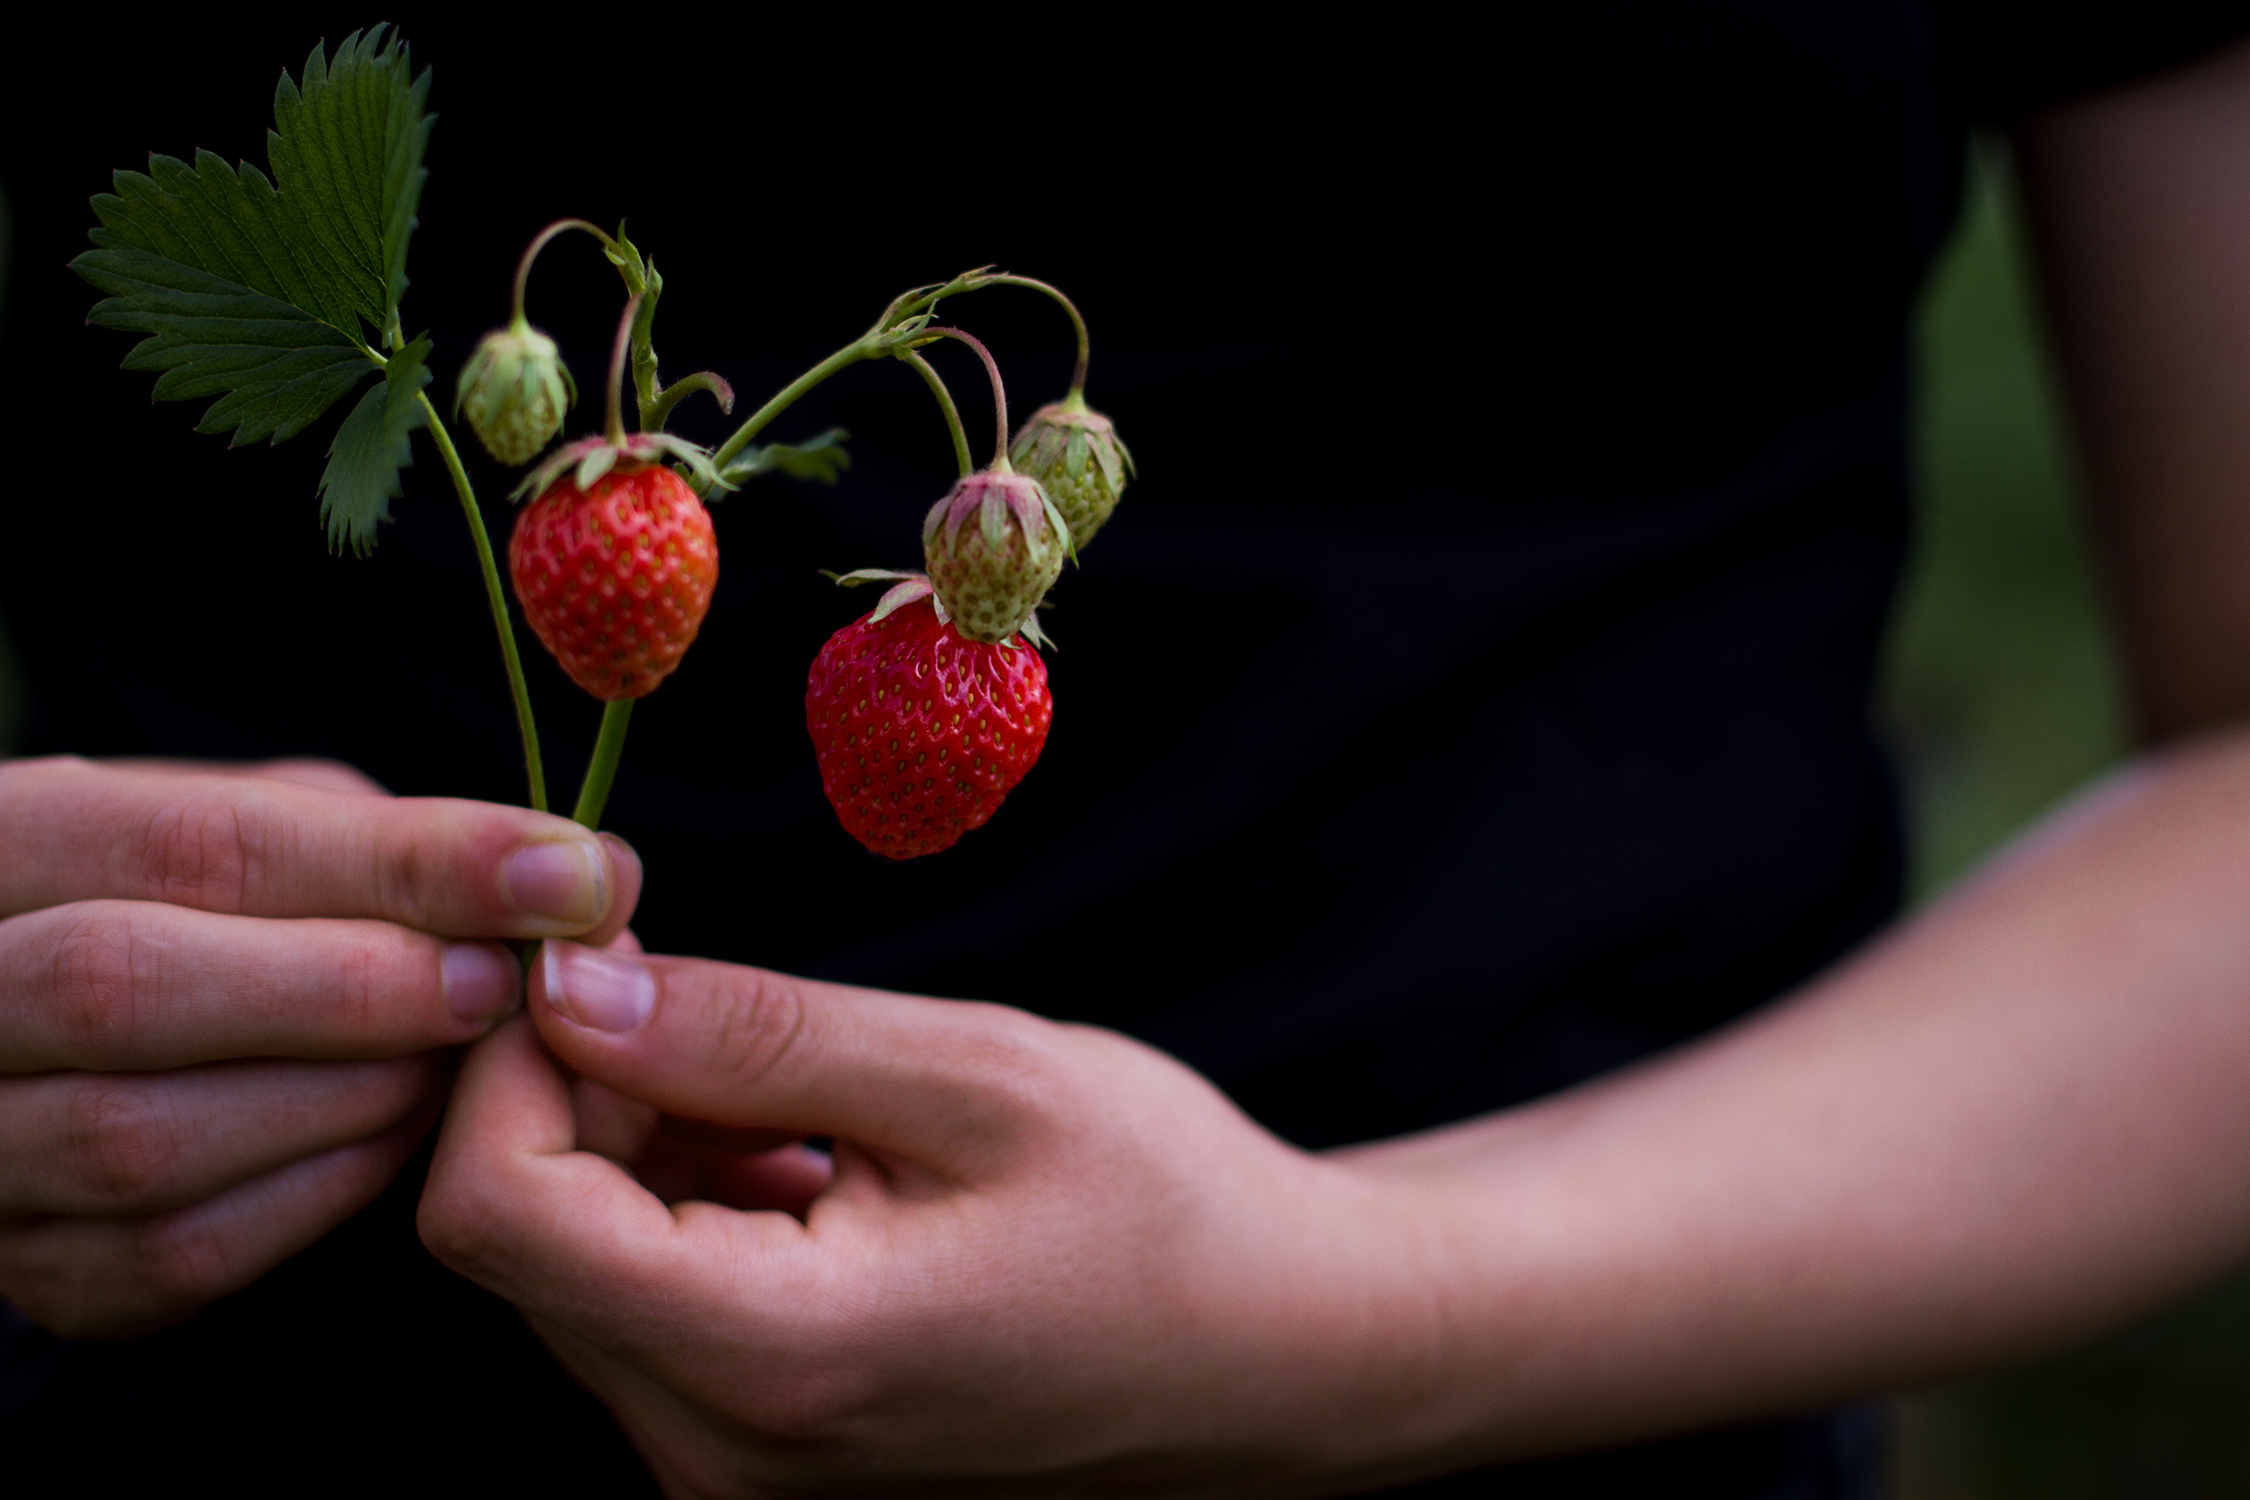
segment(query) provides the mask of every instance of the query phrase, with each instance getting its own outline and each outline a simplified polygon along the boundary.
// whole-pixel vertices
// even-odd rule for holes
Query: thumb
[[[998,1163],[1063,1093],[1064,1030],[1028,1013],[999,1006],[922,998],[808,980],[755,968],[687,958],[635,955],[549,939],[531,978],[529,1008],[541,1036],[560,1061],[581,1074],[667,1113],[726,1126],[835,1136],[887,1151],[944,1173],[973,1175]]]

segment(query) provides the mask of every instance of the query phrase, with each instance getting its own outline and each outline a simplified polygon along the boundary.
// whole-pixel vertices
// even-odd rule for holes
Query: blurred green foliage
[[[1961,234],[1934,276],[1921,316],[1921,535],[1893,637],[1885,708],[1896,733],[1913,841],[1912,888],[1917,900],[1936,892],[2014,830],[2118,757],[2123,747],[2118,695],[2069,487],[2059,419],[2023,271],[2017,223],[2003,173],[1989,164],[1979,172]],[[2149,1500],[2250,1495],[2250,1279],[2240,1278],[2092,1348],[1899,1403],[1894,1500]]]
[[[2085,550],[2071,504],[2058,411],[2036,336],[2013,211],[2002,178],[1989,168],[1976,173],[1961,233],[1934,276],[1922,310],[1919,414],[1920,533],[1891,644],[1886,710],[1896,734],[1913,838],[1912,890],[1917,899],[1942,888],[2000,840],[2113,760],[2123,748],[2118,705]]]

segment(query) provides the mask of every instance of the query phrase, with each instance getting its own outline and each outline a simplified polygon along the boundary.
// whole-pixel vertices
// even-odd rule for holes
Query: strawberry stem
[[[918,353],[909,350],[901,353],[900,358],[917,371],[928,385],[941,408],[954,446],[960,478],[968,478],[974,471],[974,463],[957,407],[948,389],[932,366]]]
[[[1042,292],[1059,304],[1069,316],[1076,333],[1078,350],[1076,365],[1067,398],[1080,398],[1086,381],[1090,354],[1090,340],[1087,324],[1073,301],[1053,285],[1036,279],[1007,273],[1000,273],[979,277],[980,282],[1021,286]]]
[[[930,284],[914,288],[894,299],[862,337],[826,357],[761,406],[712,454],[713,463],[723,471],[763,429],[808,392],[849,366],[868,359],[891,357],[905,352],[938,301],[946,296],[975,289],[986,268],[980,268],[942,284]]]
[[[662,430],[662,417],[652,419],[652,410],[659,402],[658,361],[652,342],[653,321],[663,281],[652,260],[646,263],[644,283],[637,291],[640,301],[638,315],[631,322],[631,360],[636,397],[639,430],[644,431]]]
[[[633,342],[636,316],[642,305],[642,295],[636,294],[629,298],[618,325],[609,368],[605,425],[605,436],[614,447],[625,447],[626,435],[622,425],[621,400],[623,377],[628,352]]]
[[[529,274],[536,259],[549,242],[570,230],[576,229],[587,233],[600,240],[606,249],[615,251],[616,243],[607,233],[584,219],[567,218],[552,223],[536,235],[521,256],[514,278],[511,311],[511,326],[526,322],[525,302]]]
[[[525,757],[530,807],[543,813],[549,808],[538,736],[520,658],[490,539],[468,478],[455,445],[426,394],[418,393],[432,438],[438,448],[460,499],[479,561],[489,607],[506,668]]]
[[[683,378],[658,392],[651,403],[644,405],[641,415],[643,432],[660,432],[667,422],[670,412],[682,399],[699,391],[709,392],[720,405],[723,413],[730,414],[734,403],[734,393],[730,383],[713,371],[700,371]]]
[[[572,815],[573,820],[591,831],[597,831],[614,782],[635,700],[627,698],[606,702],[596,744]]]
[[[993,388],[997,434],[994,459],[990,467],[994,473],[1010,472],[1007,456],[1008,436],[1008,417],[1005,387],[996,361],[983,343],[960,329],[934,325],[924,330],[926,334],[950,337],[967,344],[978,353],[986,368]]]

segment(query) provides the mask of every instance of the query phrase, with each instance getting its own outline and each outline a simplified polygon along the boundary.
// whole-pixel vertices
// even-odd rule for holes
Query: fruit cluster
[[[823,782],[845,828],[876,853],[898,859],[938,851],[987,820],[1040,754],[1052,715],[1036,613],[1059,574],[1108,520],[1133,466],[1110,421],[1084,403],[1089,335],[1075,304],[1050,284],[985,268],[901,293],[863,334],[778,392],[710,451],[664,430],[680,401],[706,393],[731,415],[733,388],[710,370],[664,384],[651,337],[664,279],[624,234],[568,218],[543,228],[517,262],[509,320],[482,339],[459,373],[453,412],[502,465],[533,468],[512,497],[524,505],[505,554],[525,620],[575,683],[605,704],[601,731],[572,816],[598,828],[633,706],[678,667],[706,617],[718,579],[718,543],[705,502],[770,471],[832,483],[848,464],[838,429],[802,444],[753,443],[761,430],[813,387],[861,360],[898,359],[929,385],[951,433],[961,478],[924,519],[922,573],[848,572],[840,582],[894,581],[877,608],[827,642],[809,673],[805,712]],[[267,171],[200,152],[194,164],[158,154],[93,199],[92,246],[70,264],[102,293],[88,320],[143,336],[124,364],[157,373],[157,399],[217,396],[197,425],[242,443],[290,438],[357,391],[331,443],[318,494],[331,549],[370,553],[422,430],[442,454],[476,551],[522,738],[529,805],[549,807],[539,736],[496,558],[468,472],[429,392],[431,336],[408,336],[401,303],[426,171],[431,77],[392,27],[380,25],[311,51],[297,79],[284,71],[275,94]],[[529,277],[544,248],[568,233],[596,239],[627,292],[609,363],[603,432],[550,449],[579,393],[555,343],[525,313]],[[1065,309],[1078,337],[1077,369],[1065,398],[1042,408],[1010,439],[1001,373],[981,342],[934,319],[945,300],[1001,284],[1038,290]],[[998,430],[990,464],[976,469],[950,393],[918,350],[945,337],[973,346],[992,380]],[[636,419],[628,432],[623,404],[629,372]]]
[[[839,582],[893,581],[878,607],[832,636],[811,664],[805,715],[824,789],[844,829],[874,853],[900,860],[940,851],[989,819],[1041,753],[1053,715],[1036,612],[1066,564],[1114,511],[1133,463],[1110,421],[1084,403],[1087,334],[1075,306],[1047,284],[984,269],[900,297],[854,349],[903,359],[930,385],[953,433],[962,476],[923,521],[924,573],[855,570]],[[519,269],[512,322],[486,336],[462,372],[455,406],[495,459],[525,465],[556,438],[576,389],[553,341],[526,321],[521,304],[531,262],[555,235],[576,228],[599,236],[630,291],[611,360],[605,435],[567,444],[535,469],[516,494],[529,500],[507,545],[509,568],[527,623],[574,681],[618,716],[603,736],[613,763],[626,709],[678,666],[708,610],[719,569],[715,532],[702,500],[759,471],[723,448],[714,455],[661,431],[672,402],[693,390],[708,390],[731,410],[732,388],[707,372],[662,389],[646,341],[661,280],[626,239],[568,219],[535,238]],[[962,330],[934,325],[929,316],[941,298],[995,284],[1023,285],[1052,295],[1070,314],[1081,341],[1078,373],[1066,398],[1041,408],[1010,440],[1004,383],[988,349]],[[992,380],[997,432],[991,463],[972,469],[953,399],[918,349],[946,337],[975,349]],[[621,397],[628,362],[635,369],[643,431],[624,432]]]

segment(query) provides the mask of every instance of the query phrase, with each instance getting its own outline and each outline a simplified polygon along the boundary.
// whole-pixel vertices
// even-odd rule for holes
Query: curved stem
[[[597,831],[615,778],[635,699],[619,699],[606,703],[596,744],[572,816],[574,820],[591,831]]]
[[[600,240],[607,249],[615,250],[615,240],[596,225],[582,219],[568,218],[551,223],[535,237],[521,256],[514,278],[511,309],[511,324],[525,321],[525,302],[528,279],[533,263],[548,243],[563,233],[573,229],[588,233]]]
[[[923,331],[928,334],[950,337],[965,343],[976,351],[986,367],[993,390],[997,432],[995,454],[991,467],[996,472],[1007,473],[1008,415],[1005,389],[997,363],[984,344],[973,336],[955,328],[933,325]]]
[[[699,371],[678,381],[656,393],[653,401],[644,406],[642,413],[642,431],[661,431],[674,407],[684,398],[699,391],[709,392],[721,406],[723,413],[731,413],[734,402],[734,394],[730,383],[713,371]]]
[[[624,447],[626,436],[622,425],[621,400],[623,376],[628,352],[632,344],[636,318],[642,303],[642,295],[636,294],[629,298],[622,315],[614,341],[608,376],[605,434],[611,445]]]
[[[1051,284],[1032,278],[1000,272],[983,279],[993,283],[1020,286],[1041,291],[1058,303],[1068,314],[1076,332],[1078,347],[1077,362],[1069,391],[1069,397],[1081,397],[1086,378],[1090,356],[1090,339],[1087,324],[1072,300]]]
[[[712,455],[713,462],[722,469],[768,424],[811,390],[838,372],[878,352],[889,352],[887,348],[870,349],[868,340],[863,338],[835,352],[800,376],[751,415]]]
[[[543,812],[549,809],[538,737],[523,671],[489,536],[455,445],[426,394],[418,393],[432,438],[440,452],[460,499],[479,561],[490,610],[505,663],[523,747],[531,808]]]
[[[942,380],[932,366],[919,354],[911,351],[903,351],[900,357],[920,374],[936,398],[946,421],[955,449],[960,478],[968,478],[974,471],[974,463],[957,407]]]

